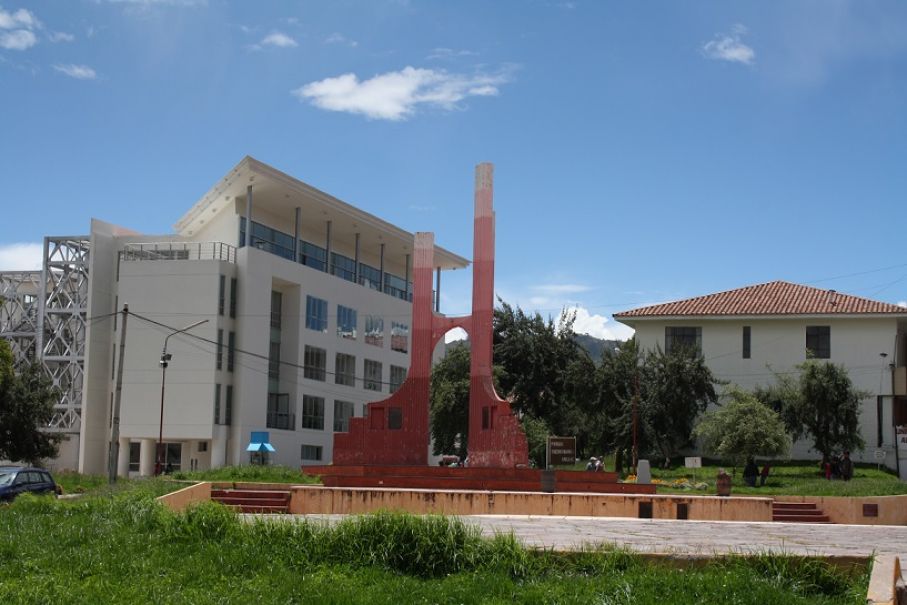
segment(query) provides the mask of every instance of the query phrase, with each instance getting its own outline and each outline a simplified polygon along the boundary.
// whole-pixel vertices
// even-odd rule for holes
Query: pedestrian
[[[764,486],[766,482],[768,476],[770,472],[770,464],[767,460],[764,464],[760,473],[760,486]]]
[[[591,457],[587,465],[585,470],[588,471],[595,471],[597,466],[598,461],[596,457],[592,456],[594,457]]]
[[[749,457],[743,471],[743,479],[745,484],[750,487],[755,487],[758,474],[759,476],[759,471],[754,459]]]
[[[845,450],[842,455],[838,465],[841,479],[848,481],[853,477],[853,463],[850,457],[849,451]]]

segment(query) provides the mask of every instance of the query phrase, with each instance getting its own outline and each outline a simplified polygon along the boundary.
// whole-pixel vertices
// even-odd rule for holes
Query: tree
[[[16,373],[9,344],[0,338],[0,458],[36,463],[43,458],[51,458],[57,455],[59,442],[64,438],[61,434],[48,432],[40,429],[49,425],[54,413],[54,405],[58,398],[58,393],[37,362],[24,367],[20,373]]]
[[[465,459],[467,451],[468,416],[470,379],[469,375],[470,361],[470,350],[467,343],[462,342],[450,345],[444,358],[435,365],[432,370],[430,391],[431,413],[430,422],[434,454],[455,454]]]
[[[735,466],[744,464],[747,459],[757,456],[768,456],[772,457],[786,455],[790,447],[790,438],[779,414],[760,401],[755,396],[733,386],[728,392],[729,402],[717,409],[706,413],[695,427],[693,433],[694,437],[701,439],[704,450],[723,459],[733,461]]]
[[[812,439],[814,449],[829,458],[838,450],[863,449],[864,443],[859,427],[860,401],[871,394],[855,389],[845,367],[832,363],[810,359],[797,366],[799,378],[795,379],[789,376],[778,376],[774,386],[757,389],[756,396],[779,411],[794,439],[808,437]]]

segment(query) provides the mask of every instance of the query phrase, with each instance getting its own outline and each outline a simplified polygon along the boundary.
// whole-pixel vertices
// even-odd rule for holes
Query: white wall
[[[863,402],[860,424],[866,445],[866,451],[854,453],[854,458],[861,461],[874,461],[872,455],[877,446],[877,431],[878,427],[876,394],[891,394],[891,376],[887,364],[893,359],[897,319],[868,317],[864,318],[822,318],[698,320],[669,321],[659,320],[635,322],[636,337],[643,349],[651,349],[657,345],[664,349],[665,327],[670,326],[698,326],[702,328],[702,352],[707,364],[716,376],[750,390],[758,386],[766,386],[775,383],[775,373],[791,372],[806,359],[806,325],[830,326],[831,342],[831,362],[845,365],[855,388],[872,393]],[[884,403],[883,432],[883,448],[887,453],[886,465],[894,467],[893,440],[890,398]],[[751,326],[751,359],[742,359],[742,326]],[[813,457],[817,454],[809,448],[809,443],[801,441],[792,450],[792,457]],[[887,353],[888,358],[882,358],[879,353]]]

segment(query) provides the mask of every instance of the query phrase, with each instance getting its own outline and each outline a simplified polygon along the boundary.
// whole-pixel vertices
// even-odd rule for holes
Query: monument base
[[[320,466],[303,466],[301,470],[306,474],[320,476],[325,487],[344,487],[455,490],[592,493],[620,493],[655,494],[656,485],[638,485],[634,483],[619,483],[617,473],[561,470],[547,471],[525,468],[431,467],[427,466],[324,465]]]

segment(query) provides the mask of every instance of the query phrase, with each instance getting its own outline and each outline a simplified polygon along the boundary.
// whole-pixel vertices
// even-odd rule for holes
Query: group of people
[[[760,471],[753,457],[749,457],[743,471],[743,479],[745,484],[750,487],[756,487],[758,479],[759,486],[764,486],[770,473],[770,464],[767,460]]]
[[[823,457],[822,464],[822,469],[827,480],[838,479],[849,481],[853,476],[853,462],[850,457],[849,451],[845,450],[839,457],[834,456],[828,457]]]
[[[586,471],[594,471],[599,472],[604,470],[602,459],[592,456],[586,466]]]

